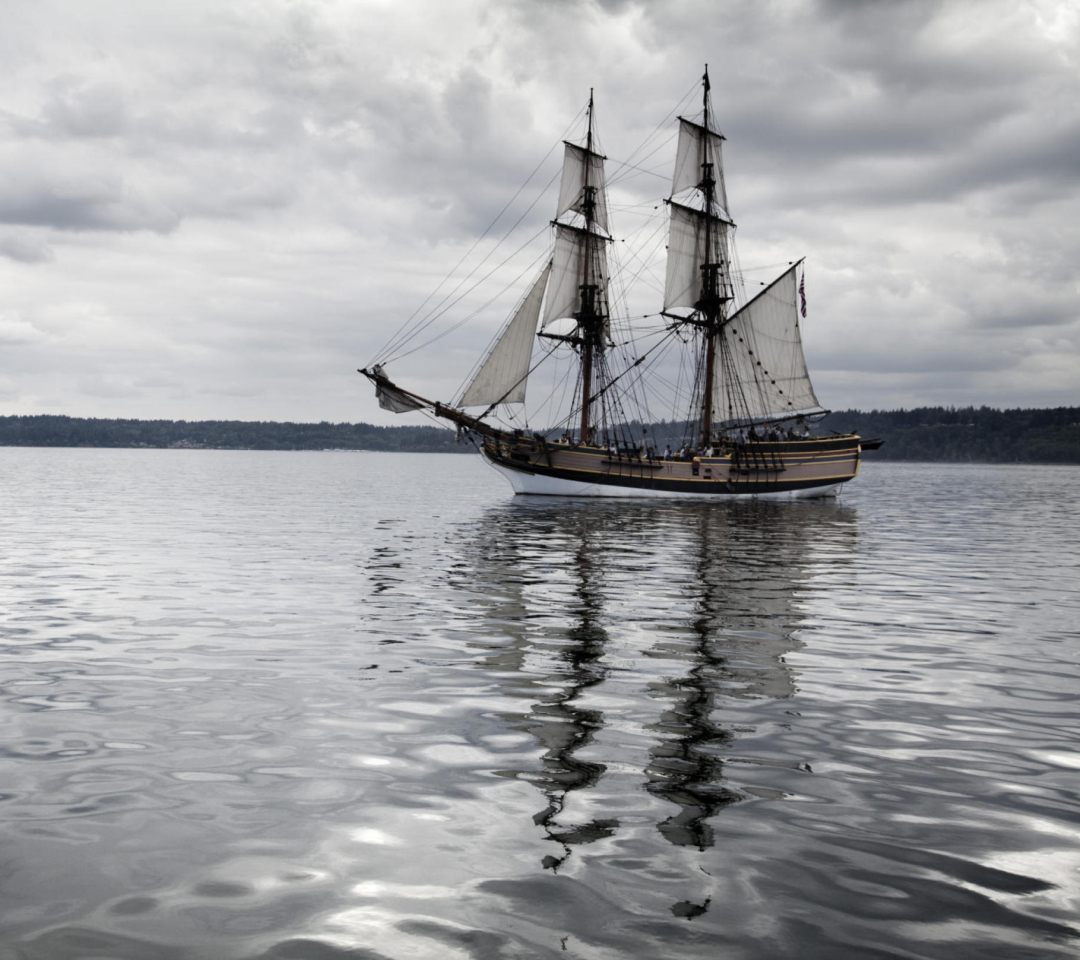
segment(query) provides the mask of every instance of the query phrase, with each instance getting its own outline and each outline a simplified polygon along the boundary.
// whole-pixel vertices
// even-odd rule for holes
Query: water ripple
[[[7,663],[0,685],[1,960],[66,960],[75,956],[289,960],[427,957],[798,957],[1055,958],[1075,955],[1079,925],[1077,641],[1080,597],[1076,468],[943,467],[873,463],[840,503],[699,505],[514,499],[473,457],[7,449],[0,464],[7,509],[0,517],[0,637]]]

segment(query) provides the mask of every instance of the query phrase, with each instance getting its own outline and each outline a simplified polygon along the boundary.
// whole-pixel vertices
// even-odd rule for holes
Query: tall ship
[[[392,347],[360,372],[373,382],[381,407],[398,412],[421,410],[453,425],[520,494],[590,497],[729,498],[807,498],[833,496],[858,473],[861,451],[881,444],[852,434],[815,435],[813,425],[827,413],[817,399],[804,358],[800,322],[806,315],[804,260],[794,262],[750,296],[737,262],[722,161],[723,136],[715,125],[706,68],[699,116],[678,116],[674,170],[663,209],[666,213],[666,264],[654,270],[642,256],[630,256],[630,274],[637,280],[654,275],[659,311],[632,315],[611,264],[615,245],[605,157],[598,147],[591,92],[582,141],[566,143],[556,213],[550,225],[550,243],[514,312],[452,402],[433,401],[391,379],[385,369]],[[411,341],[419,326],[391,340],[393,346]],[[527,402],[539,389],[544,393],[530,411]]]

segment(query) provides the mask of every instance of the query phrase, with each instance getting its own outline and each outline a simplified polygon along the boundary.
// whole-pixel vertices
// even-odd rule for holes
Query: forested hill
[[[112,419],[91,419],[44,415],[0,417],[0,446],[127,447],[283,450],[319,450],[336,449],[411,452],[472,452],[472,445],[458,445],[454,430],[431,426],[377,426],[364,423],[353,424],[228,421],[191,421]]]
[[[910,410],[864,412],[851,410],[833,412],[817,425],[817,432],[855,432],[866,438],[881,438],[886,441],[880,450],[866,453],[867,459],[951,462],[1013,462],[1080,463],[1080,407],[998,410],[987,407],[963,408],[924,407]]]
[[[78,418],[45,415],[0,417],[0,446],[127,447],[283,450],[318,450],[337,449],[410,452],[472,452],[472,444],[458,444],[453,430],[430,426],[376,426],[364,423],[314,424],[234,421],[188,421]],[[818,433],[855,431],[864,437],[884,439],[882,449],[865,454],[868,459],[956,462],[1017,462],[1080,463],[1080,407],[1021,410],[927,407],[896,411],[840,411],[830,414],[815,428]],[[656,424],[649,431],[661,446],[676,424]]]

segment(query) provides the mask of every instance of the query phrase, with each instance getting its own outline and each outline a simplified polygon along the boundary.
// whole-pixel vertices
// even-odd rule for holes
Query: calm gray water
[[[1080,468],[869,464],[837,503],[719,505],[517,499],[477,458],[468,456],[0,448],[0,737],[0,959],[5,960],[298,960],[403,958],[1065,958],[1080,954],[1080,560]]]

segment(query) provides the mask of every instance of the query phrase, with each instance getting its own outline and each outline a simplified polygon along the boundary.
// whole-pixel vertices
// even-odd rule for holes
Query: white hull
[[[614,485],[589,483],[518,471],[489,461],[490,466],[505,477],[517,494],[556,496],[650,499],[729,500],[745,500],[749,499],[774,500],[812,499],[836,497],[843,483],[794,490],[754,493],[695,493],[622,487]]]

